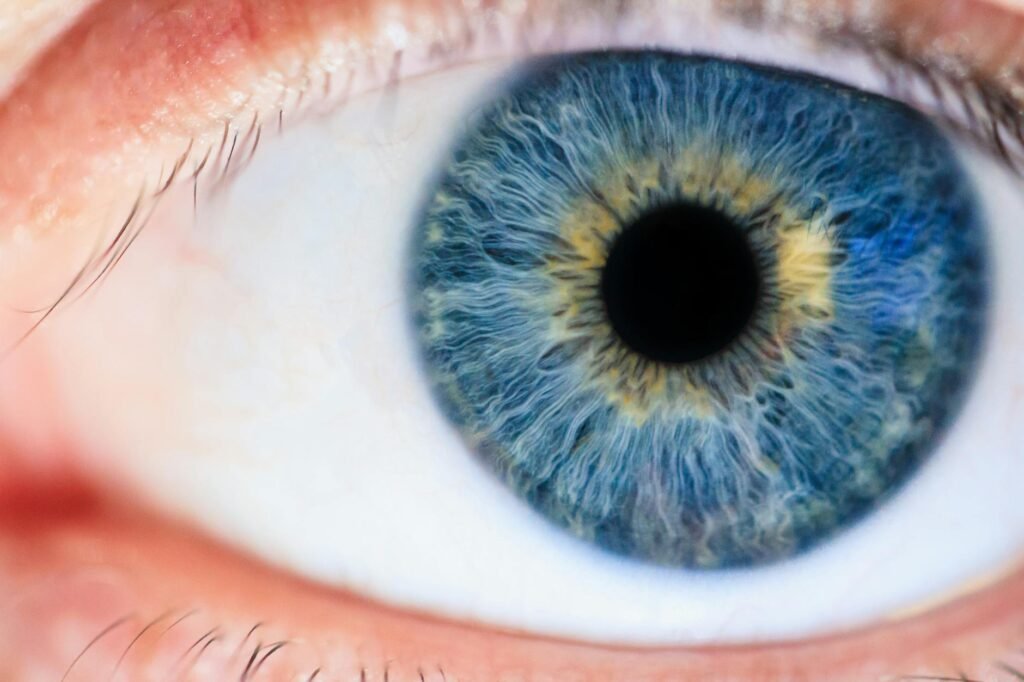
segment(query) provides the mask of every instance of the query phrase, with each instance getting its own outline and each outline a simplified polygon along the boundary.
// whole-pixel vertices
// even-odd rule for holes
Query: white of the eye
[[[1024,272],[1013,263],[1024,257],[1024,232],[1013,221],[1024,209],[1015,180],[982,156],[965,152],[984,194],[994,230],[996,297],[992,336],[972,397],[952,433],[922,472],[890,504],[838,539],[796,560],[755,571],[702,574],[653,568],[602,553],[550,526],[518,501],[476,463],[435,406],[418,367],[403,300],[409,230],[431,172],[474,99],[489,89],[508,65],[482,64],[405,83],[397,96],[365,95],[327,119],[309,122],[266,144],[252,165],[227,192],[200,206],[198,225],[193,225],[189,191],[165,203],[152,226],[99,295],[68,310],[47,333],[76,433],[156,505],[276,564],[318,580],[406,606],[515,628],[574,637],[642,643],[736,641],[797,637],[872,621],[946,594],[1011,561],[1024,539],[1024,508],[1019,503],[1018,481],[1024,480],[1024,427],[1015,398],[1024,370],[1014,346],[1024,325]]]

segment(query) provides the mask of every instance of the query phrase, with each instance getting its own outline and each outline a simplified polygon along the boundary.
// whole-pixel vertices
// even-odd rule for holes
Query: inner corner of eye
[[[106,451],[148,454],[123,463],[150,497],[275,561],[325,581],[359,587],[374,597],[499,625],[587,638],[642,641],[779,638],[866,622],[963,582],[1018,551],[1024,518],[1002,524],[999,477],[1019,470],[1006,420],[1015,380],[990,326],[1018,321],[1001,290],[1014,290],[1021,241],[977,193],[956,145],[929,119],[898,102],[803,73],[710,57],[638,49],[546,57],[497,74],[488,65],[412,80],[388,109],[376,98],[354,98],[326,124],[298,126],[264,145],[223,201],[195,212],[212,229],[187,231],[192,253],[212,254],[222,269],[170,265],[140,242],[127,297],[146,296],[152,319],[130,318],[114,305],[73,329],[67,373],[81,399],[70,410]],[[851,584],[883,562],[910,567],[862,589],[848,605]],[[152,401],[102,401],[92,396],[133,396],[141,376],[160,391]],[[812,580],[821,600],[793,600]],[[957,509],[947,504],[951,480],[957,481]],[[953,537],[965,543],[954,558],[947,552]],[[404,132],[381,144],[380,129]]]

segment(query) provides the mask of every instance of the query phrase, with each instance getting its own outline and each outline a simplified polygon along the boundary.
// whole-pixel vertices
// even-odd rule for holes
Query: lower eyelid
[[[95,636],[107,632],[81,656],[68,680],[104,679],[116,665],[131,678],[142,680],[191,660],[201,647],[204,651],[194,679],[221,679],[225,669],[238,676],[255,650],[258,659],[279,641],[289,642],[265,661],[266,679],[302,679],[319,668],[327,680],[366,671],[366,679],[413,680],[423,671],[424,679],[538,680],[699,679],[766,680],[787,679],[859,680],[905,675],[958,676],[991,680],[1009,675],[999,664],[1024,667],[1017,653],[1024,615],[1010,606],[1024,600],[1024,571],[930,614],[852,634],[803,643],[687,650],[610,648],[503,633],[402,612],[277,573],[176,526],[133,512],[85,504],[40,517],[4,513],[0,534],[0,583],[12,597],[0,611],[0,671],[9,679],[27,679],[28,666],[51,665],[50,678],[57,679]]]
[[[26,624],[2,635],[10,651],[1,650],[0,677],[20,678],[16,667],[9,676],[4,668],[37,645],[53,644],[58,658],[55,680],[88,640],[127,612],[135,614],[95,648],[81,664],[110,668],[140,629],[169,608],[183,615],[199,604],[203,613],[182,623],[179,637],[154,638],[163,629],[155,626],[125,660],[123,670],[142,664],[148,655],[172,662],[209,628],[219,627],[218,643],[206,649],[210,660],[239,646],[254,623],[268,620],[257,641],[271,644],[279,637],[306,641],[270,658],[264,671],[312,672],[317,667],[349,673],[363,664],[372,672],[368,679],[380,679],[388,661],[393,661],[392,679],[415,679],[419,667],[438,680],[437,667],[450,673],[448,679],[544,678],[535,671],[547,670],[549,679],[703,678],[758,679],[798,678],[863,679],[881,674],[955,674],[961,669],[986,680],[1000,674],[994,663],[1016,647],[1024,614],[1015,615],[1008,606],[1024,596],[1024,577],[1019,576],[914,622],[834,640],[776,648],[659,652],[614,651],[485,632],[390,611],[250,565],[247,560],[215,548],[181,530],[146,519],[134,520],[73,510],[72,515],[52,517],[47,527],[0,528],[0,556],[19,557],[18,562],[0,563],[0,585],[10,585],[19,598],[14,618],[0,612],[0,627]],[[186,573],[203,576],[199,583],[184,579],[176,566],[196,566]],[[16,525],[25,518],[4,514],[0,517]],[[53,627],[54,620],[65,622],[67,629]]]

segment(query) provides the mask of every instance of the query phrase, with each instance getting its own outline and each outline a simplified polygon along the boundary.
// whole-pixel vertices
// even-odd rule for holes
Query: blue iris
[[[617,553],[667,565],[706,568],[757,564],[792,556],[848,526],[884,501],[921,464],[955,414],[981,345],[987,303],[985,231],[973,191],[947,139],[927,119],[899,103],[806,75],[716,59],[654,52],[612,52],[547,58],[530,64],[478,115],[445,161],[416,232],[411,298],[426,370],[447,413],[474,450],[518,496],[570,533]],[[654,320],[620,323],[610,314],[609,271],[628,270],[627,285],[655,267],[627,260],[654,257],[668,284],[677,273],[686,285],[631,288],[620,317],[651,309]],[[752,302],[729,335],[708,346],[709,309]],[[739,280],[718,267],[725,243],[751,264]],[[657,242],[622,251],[657,215]],[[648,347],[634,341],[655,328],[662,309],[668,330]],[[749,280],[750,290],[721,294]],[[731,229],[740,239],[717,239]]]

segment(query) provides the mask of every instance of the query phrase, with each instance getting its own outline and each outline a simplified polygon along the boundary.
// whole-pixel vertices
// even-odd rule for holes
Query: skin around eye
[[[81,618],[76,627],[82,634],[99,633],[118,618],[110,604],[135,614],[126,629],[132,637],[166,610],[174,611],[173,623],[194,604],[216,613],[208,623],[224,630],[217,642],[240,646],[253,621],[272,618],[279,629],[273,636],[322,643],[317,654],[282,654],[269,660],[265,669],[310,674],[320,665],[347,673],[364,664],[380,677],[389,659],[412,680],[420,663],[473,678],[524,673],[549,665],[554,676],[567,669],[590,676],[674,675],[687,670],[698,676],[731,668],[769,679],[810,672],[801,661],[828,664],[830,677],[858,679],[881,670],[903,673],[966,670],[987,680],[1012,675],[1000,663],[1013,667],[1014,659],[1003,654],[1013,648],[1020,625],[1002,602],[1015,600],[1014,578],[936,615],[890,629],[792,648],[685,652],[607,651],[507,634],[484,633],[391,612],[261,569],[254,571],[247,561],[204,543],[180,529],[147,518],[131,520],[118,513],[71,506],[71,514],[32,515],[48,522],[42,529],[12,511],[7,515],[4,557],[17,557],[5,563],[6,579],[23,597],[5,619],[12,653],[3,660],[18,662],[26,651],[45,650],[47,655],[80,649],[83,639],[52,631],[52,614]],[[156,626],[143,634],[143,644],[125,658],[123,671],[147,664],[141,658],[168,656],[174,647],[146,641],[146,635],[159,632]],[[23,227],[46,222],[43,202],[21,214],[9,175],[4,186],[13,215],[23,215]],[[97,666],[114,664],[126,640],[104,640]],[[194,573],[210,577],[188,584],[180,579],[183,566],[208,568]],[[53,591],[38,589],[40,573],[51,576]],[[176,644],[190,644],[203,633],[188,632],[192,639],[172,640]],[[181,149],[167,142],[168,159]],[[59,176],[39,185],[51,191]],[[28,667],[12,668],[16,680]],[[56,215],[75,215],[74,203],[67,203],[68,213]],[[68,154],[68,168],[74,167],[76,154]],[[376,646],[365,642],[379,636]]]
[[[634,680],[639,679],[712,679],[722,675],[741,680],[827,679],[839,682],[921,676],[1013,681],[1022,622],[1020,611],[1006,606],[1024,598],[1024,576],[1018,573],[973,596],[926,615],[838,637],[794,643],[748,647],[707,647],[675,650],[593,646],[447,622],[382,607],[260,567],[180,528],[133,511],[108,509],[66,514],[5,515],[2,540],[5,588],[20,596],[0,610],[3,660],[0,670],[11,680],[58,679],[78,657],[66,680],[107,679],[115,668],[128,680],[163,680],[177,671],[186,680],[237,678],[255,655],[257,660],[282,641],[261,670],[266,679],[306,679],[319,669],[325,679],[403,680],[522,679]]]
[[[89,4],[87,0],[20,0],[6,4],[0,11],[0,60],[0,92],[6,92],[15,82],[23,65],[77,19],[80,12]]]
[[[414,354],[403,281],[418,198],[416,188],[434,169],[475,90],[503,77],[505,66],[483,62],[406,82],[386,124],[378,125],[382,101],[373,93],[351,99],[338,112],[267,138],[258,155],[233,182],[195,207],[188,185],[170,191],[110,280],[50,322],[32,341],[49,347],[57,403],[67,408],[61,422],[85,452],[97,479],[117,480],[156,507],[304,576],[403,606],[551,635],[650,645],[799,638],[873,622],[896,610],[942,594],[1015,558],[1023,534],[1021,516],[1003,507],[1016,493],[1004,483],[1017,477],[1005,416],[1012,417],[1010,344],[998,334],[1000,353],[988,353],[968,410],[905,493],[815,552],[747,574],[662,570],[600,551],[548,526],[480,467],[433,402]],[[1020,210],[1009,190],[1009,202],[993,213],[995,250],[1011,259],[1022,250],[1006,227]],[[1015,182],[990,162],[970,171],[985,183],[984,207],[996,208],[997,187]],[[1004,297],[994,309],[1006,330],[1019,325]],[[860,575],[879,565],[889,566],[885,580],[860,585]],[[816,599],[791,603],[807,583],[816,585]],[[946,504],[946,490],[956,482],[959,505]],[[1017,289],[1012,278],[996,287],[1001,293]],[[984,467],[968,454],[985,447]],[[914,566],[935,564],[924,576]]]

